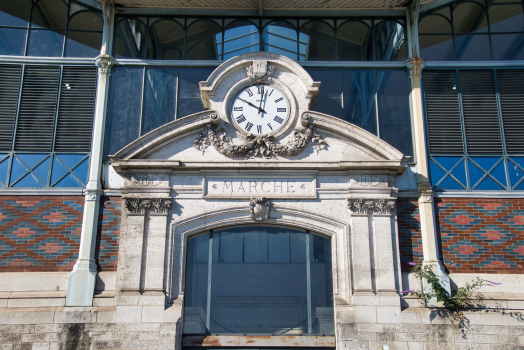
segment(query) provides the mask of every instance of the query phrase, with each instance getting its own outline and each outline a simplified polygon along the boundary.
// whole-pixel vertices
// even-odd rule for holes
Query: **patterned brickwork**
[[[99,219],[95,257],[99,271],[116,271],[117,265],[118,249],[118,245],[120,229],[121,211],[122,199],[119,197],[102,197],[100,205]]]
[[[33,271],[70,271],[77,257],[80,240],[84,200],[84,196],[0,196],[0,272]]]
[[[413,262],[418,263],[422,262],[423,257],[420,218],[417,198],[399,198],[397,201],[397,217],[398,225],[399,245],[402,270],[405,271],[409,270],[409,265],[405,262]]]
[[[436,217],[440,248],[444,262],[450,271],[462,273],[476,272],[489,273],[507,273],[520,274],[524,273],[524,199],[496,199],[454,198],[440,198],[435,201],[436,211]]]

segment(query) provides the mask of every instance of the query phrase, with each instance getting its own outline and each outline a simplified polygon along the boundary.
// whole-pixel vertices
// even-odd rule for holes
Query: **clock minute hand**
[[[240,100],[244,102],[245,103],[246,103],[250,106],[257,109],[258,110],[259,108],[250,102],[240,98],[237,98]]]

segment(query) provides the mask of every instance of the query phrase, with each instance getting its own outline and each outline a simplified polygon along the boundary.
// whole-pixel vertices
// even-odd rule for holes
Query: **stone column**
[[[147,203],[143,199],[131,198],[126,198],[124,203],[127,211],[127,221],[125,245],[124,272],[122,276],[122,284],[121,291],[139,292],[140,290],[144,235],[145,228],[146,210]]]
[[[391,212],[394,207],[394,201],[392,200],[379,199],[374,201],[374,215],[375,251],[375,270],[376,286],[377,292],[396,292],[395,283],[395,278],[393,250],[393,243],[391,216]]]
[[[352,255],[353,253],[352,266],[354,285],[354,289],[355,293],[373,293],[372,277],[371,272],[370,237],[370,220],[368,210],[373,208],[373,201],[361,199],[362,198],[354,199],[349,198],[348,201],[348,208],[350,209],[351,215]]]
[[[97,271],[96,263],[94,259],[99,213],[100,197],[103,193],[101,183],[101,174],[106,118],[106,113],[109,88],[108,82],[113,63],[113,58],[107,54],[112,35],[112,21],[114,17],[114,12],[111,6],[104,6],[104,19],[105,19],[103,44],[101,54],[95,61],[98,68],[98,75],[91,148],[89,179],[84,192],[85,198],[79,253],[78,258],[69,277],[66,298],[66,306],[92,306],[94,292],[95,288]]]

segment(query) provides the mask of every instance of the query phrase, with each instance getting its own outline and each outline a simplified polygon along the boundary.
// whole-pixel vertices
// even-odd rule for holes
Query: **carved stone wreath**
[[[244,155],[246,159],[253,159],[259,156],[267,159],[274,158],[277,156],[288,157],[296,155],[303,151],[311,140],[313,148],[317,153],[321,150],[326,148],[327,144],[323,138],[319,135],[314,133],[313,126],[296,128],[293,132],[293,137],[287,144],[283,145],[275,144],[273,136],[264,135],[260,136],[249,135],[243,144],[234,144],[223,129],[216,130],[213,126],[207,129],[207,134],[201,134],[198,139],[193,142],[193,146],[204,154],[208,145],[212,145],[217,151],[226,156],[231,157],[236,157]]]
[[[394,207],[395,202],[391,200],[380,199],[376,200],[368,200],[360,198],[356,199],[348,199],[348,207],[353,214],[367,215],[369,210],[373,209],[375,215],[390,215],[392,210]]]
[[[270,206],[271,206],[269,202],[266,198],[252,198],[250,201],[249,206],[250,210],[251,218],[256,221],[260,221],[267,220],[269,217]]]
[[[127,209],[129,214],[134,215],[144,215],[146,209],[150,209],[150,214],[157,215],[167,215],[169,210],[172,205],[172,199],[142,199],[134,198],[132,199],[125,199],[124,205]]]

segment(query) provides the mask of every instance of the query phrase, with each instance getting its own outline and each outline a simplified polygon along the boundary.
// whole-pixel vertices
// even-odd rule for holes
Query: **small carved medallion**
[[[150,210],[150,215],[167,215],[169,210],[172,205],[172,199],[159,199],[161,198],[153,199],[143,199],[133,198],[131,199],[125,199],[125,206],[128,211],[128,215],[145,215],[146,210]]]
[[[269,217],[270,205],[269,201],[265,198],[251,198],[249,206],[252,219],[256,221],[260,221],[267,220]]]
[[[260,82],[262,81],[271,82],[274,72],[274,66],[268,65],[266,60],[255,60],[252,65],[246,67],[246,72],[248,77],[251,82]]]

